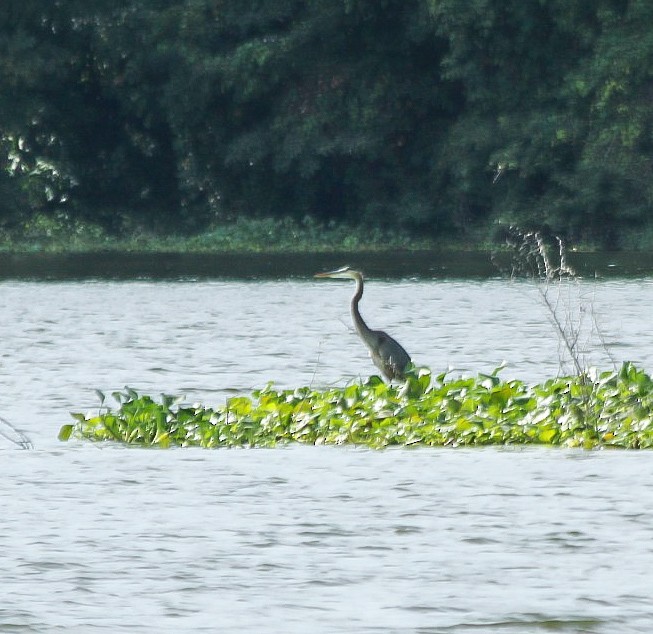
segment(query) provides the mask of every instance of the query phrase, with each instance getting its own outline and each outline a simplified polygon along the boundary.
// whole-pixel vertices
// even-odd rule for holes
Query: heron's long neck
[[[355,279],[356,283],[356,290],[351,301],[351,310],[353,321],[357,331],[361,337],[365,338],[371,331],[361,316],[358,306],[363,294],[363,279],[361,275],[356,275]]]

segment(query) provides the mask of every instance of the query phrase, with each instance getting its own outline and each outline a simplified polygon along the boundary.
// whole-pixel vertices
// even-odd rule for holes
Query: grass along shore
[[[38,214],[11,228],[0,226],[0,253],[85,253],[108,252],[161,253],[312,253],[338,252],[351,253],[393,251],[471,251],[484,252],[505,248],[505,235],[509,225],[500,223],[468,229],[465,238],[453,235],[430,235],[422,231],[411,231],[393,226],[381,227],[364,224],[355,225],[319,222],[309,216],[300,221],[290,217],[272,218],[238,218],[218,221],[197,233],[184,233],[154,229],[125,220],[119,230],[112,233],[98,224],[73,218],[61,212],[53,215]],[[596,245],[585,243],[574,247],[574,251],[589,252],[596,251]]]
[[[436,248],[460,249],[461,245],[451,239],[442,241],[420,236],[394,228],[386,229],[372,227],[329,224],[320,224],[308,217],[300,222],[288,217],[279,219],[268,218],[242,219],[218,223],[198,233],[188,235],[153,232],[140,226],[126,227],[117,235],[111,234],[98,225],[71,219],[65,213],[51,217],[37,216],[10,230],[0,228],[0,252],[29,253],[39,252],[54,253],[111,252],[174,253],[227,253],[330,252],[366,252],[396,250],[428,250]]]

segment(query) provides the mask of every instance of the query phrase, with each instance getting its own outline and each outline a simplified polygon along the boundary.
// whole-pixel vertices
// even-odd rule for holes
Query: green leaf
[[[543,431],[538,435],[539,440],[544,443],[549,443],[555,438],[559,431],[555,429],[547,429]]]
[[[58,440],[62,442],[68,441],[74,429],[74,425],[70,424],[64,424],[60,429],[58,435]]]

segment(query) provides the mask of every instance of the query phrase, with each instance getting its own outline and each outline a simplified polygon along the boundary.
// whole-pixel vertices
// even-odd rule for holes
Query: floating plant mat
[[[75,423],[62,426],[59,436],[64,441],[72,437],[94,441],[113,441],[144,446],[255,447],[269,447],[294,442],[309,444],[352,444],[374,448],[392,446],[468,446],[537,444],[590,448],[602,447],[645,448],[653,446],[653,381],[650,376],[630,363],[625,363],[619,371],[556,378],[531,386],[517,380],[502,381],[498,372],[471,378],[448,378],[445,373],[434,378],[424,369],[414,371],[403,386],[390,386],[377,377],[341,388],[277,390],[271,384],[249,396],[236,396],[216,408],[184,404],[181,399],[164,395],[157,400],[128,388],[113,394],[117,406],[107,407],[102,393],[100,410],[91,414],[73,413]]]

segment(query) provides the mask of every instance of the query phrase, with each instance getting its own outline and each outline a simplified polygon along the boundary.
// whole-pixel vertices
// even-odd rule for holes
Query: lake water
[[[653,627],[653,471],[650,452],[590,452],[544,449],[418,449],[375,452],[355,448],[291,447],[269,450],[150,450],[55,440],[70,411],[96,408],[95,388],[108,392],[128,385],[148,393],[177,393],[210,405],[273,380],[280,386],[341,384],[374,371],[365,350],[351,330],[348,303],[353,285],[344,282],[294,278],[253,280],[199,278],[194,279],[41,281],[9,279],[0,282],[1,415],[28,435],[35,448],[26,452],[0,438],[0,549],[5,592],[0,608],[0,632],[274,632],[451,633],[558,632],[611,633],[650,632]],[[502,375],[535,382],[570,369],[535,284],[491,279],[445,279],[371,279],[360,308],[372,327],[384,327],[404,345],[418,364],[457,375],[489,371],[506,361]],[[650,328],[653,279],[615,277],[565,285],[547,296],[566,326],[579,334],[583,362],[608,369],[626,359],[653,369],[653,335]]]

